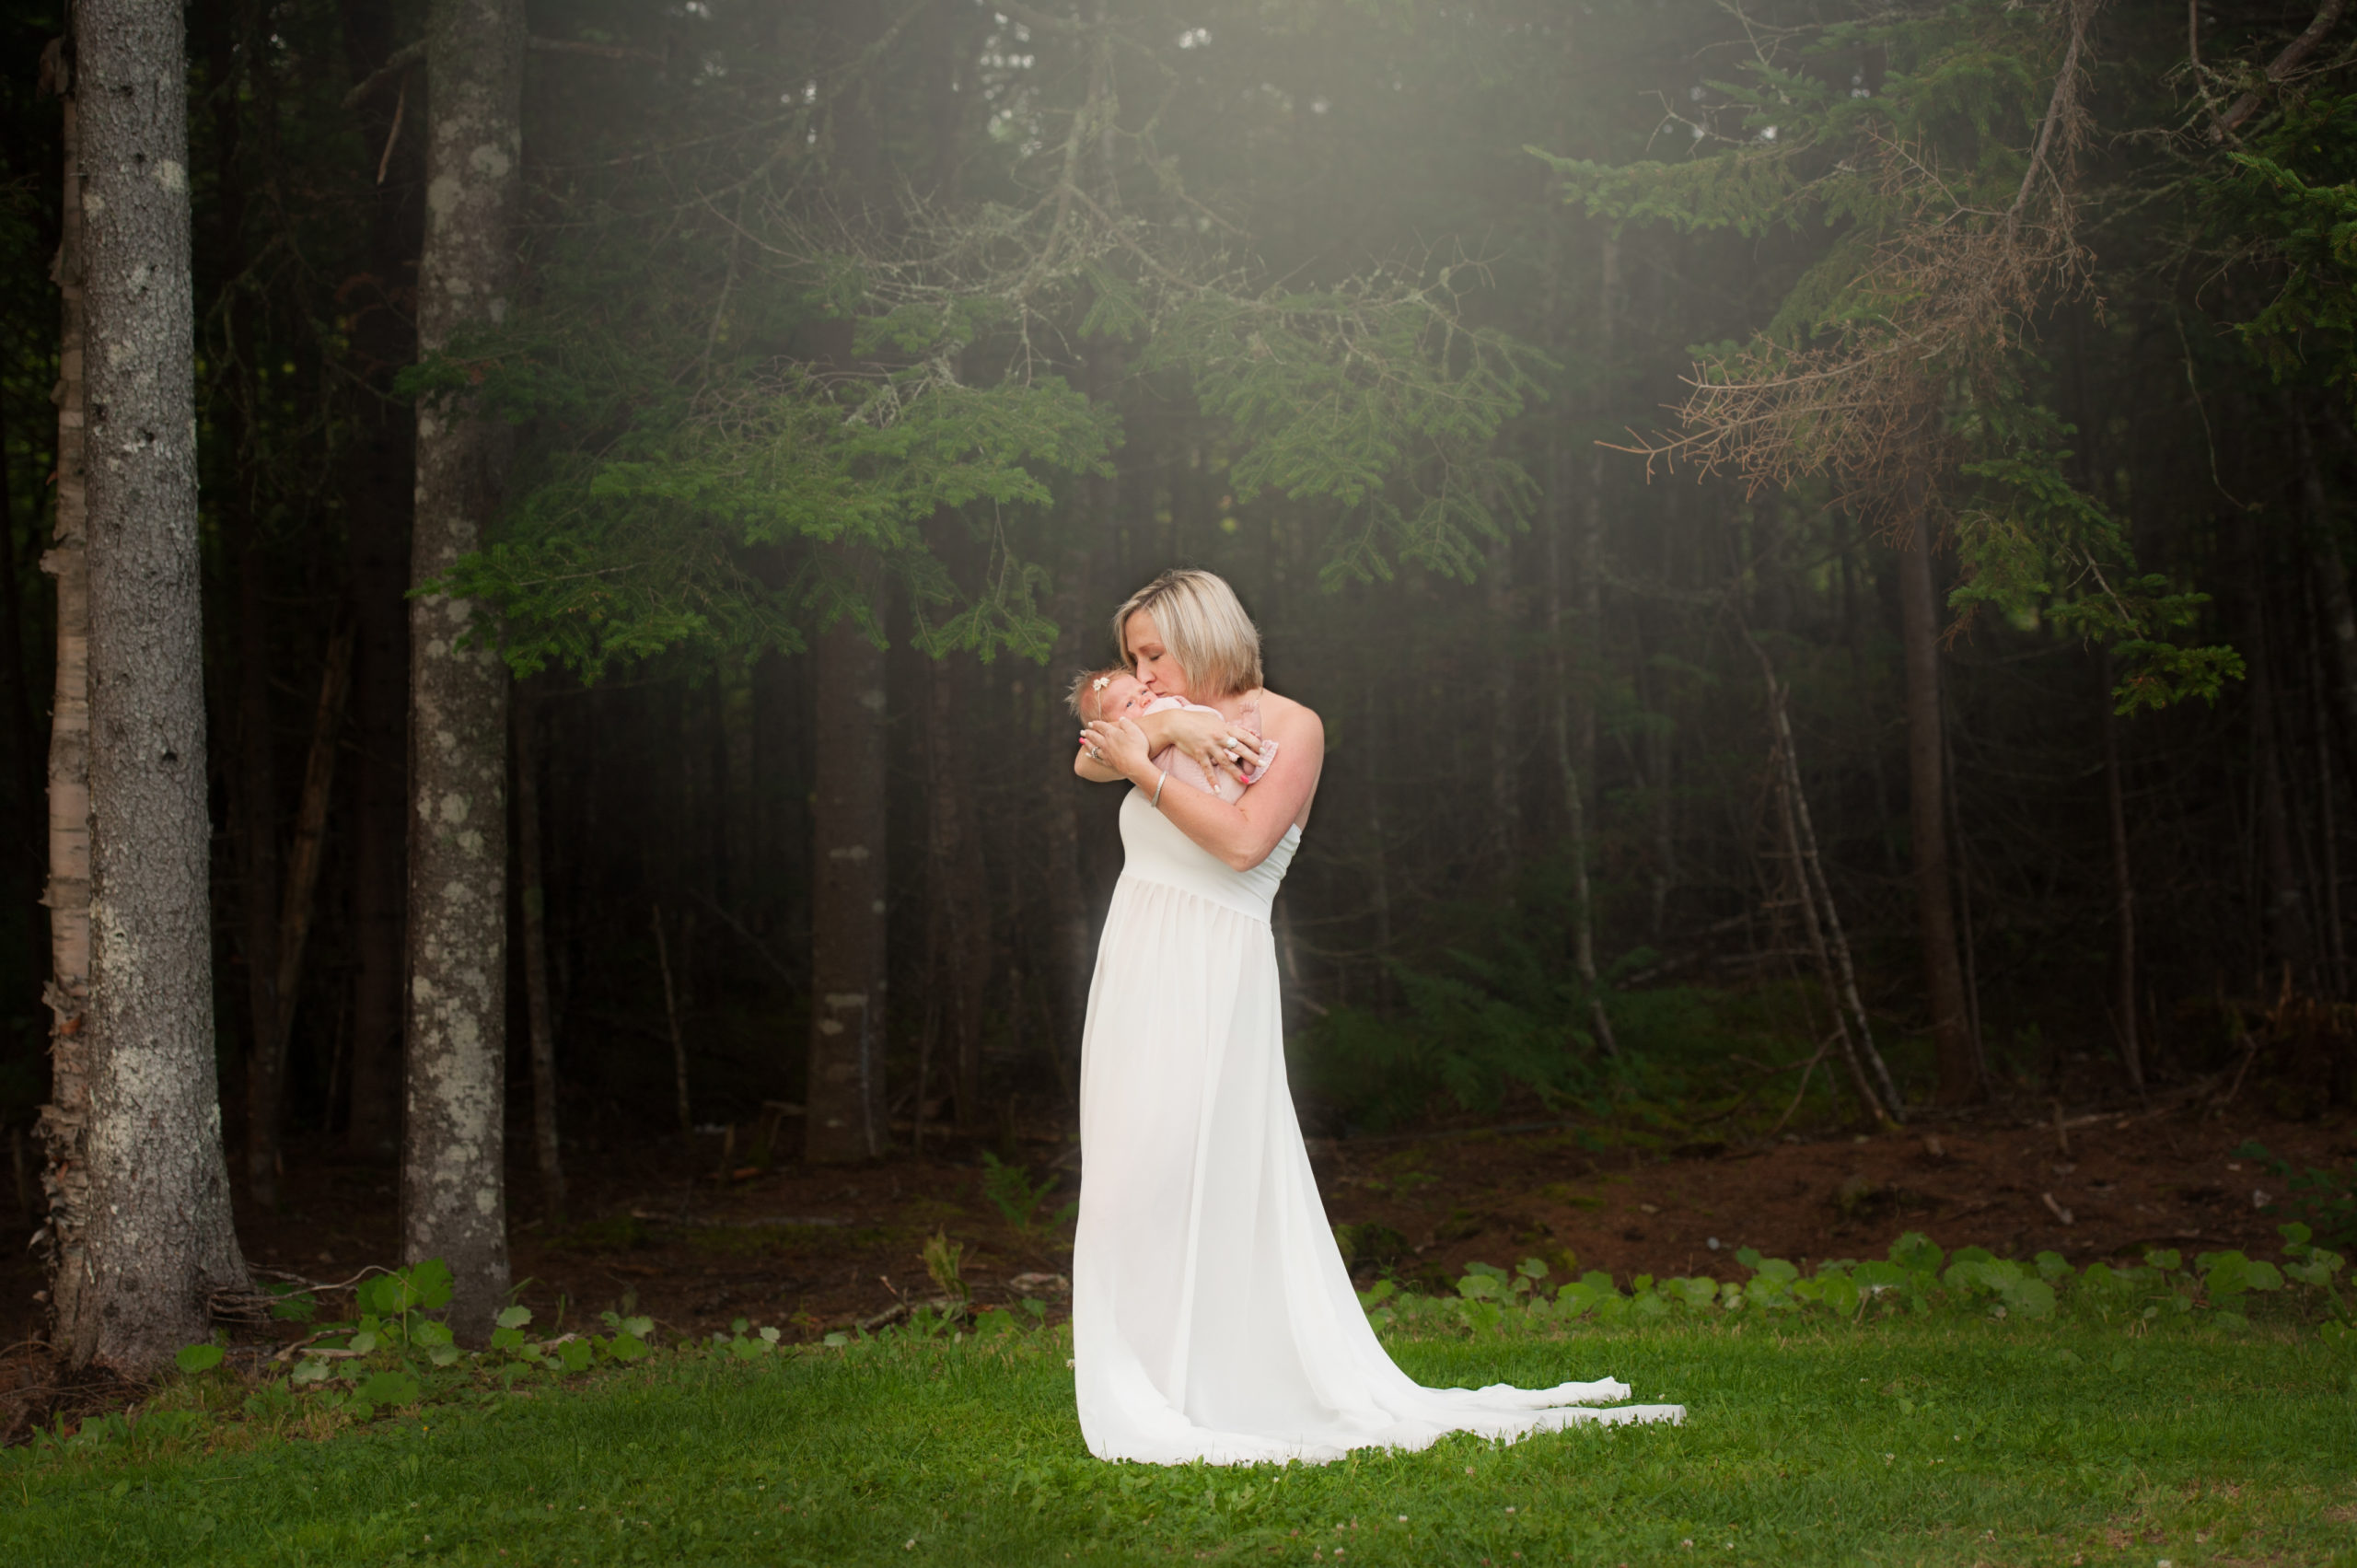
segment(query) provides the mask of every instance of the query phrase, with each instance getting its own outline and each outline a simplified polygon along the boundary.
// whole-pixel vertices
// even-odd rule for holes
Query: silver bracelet
[[[1168,774],[1163,774],[1158,778],[1155,791],[1150,802],[1150,806],[1158,810],[1159,796],[1167,780]]]

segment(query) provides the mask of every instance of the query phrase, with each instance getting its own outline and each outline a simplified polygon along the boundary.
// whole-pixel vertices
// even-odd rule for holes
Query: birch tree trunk
[[[91,846],[88,1111],[82,1140],[92,1200],[83,1217],[85,1283],[58,1326],[59,1345],[73,1364],[147,1375],[208,1330],[210,1295],[248,1284],[232,1225],[215,1078],[208,881],[210,837],[197,512],[184,42],[180,7],[161,0],[80,0],[75,10],[83,179],[87,354]]]
[[[1944,715],[1940,698],[1939,642],[1941,621],[1933,569],[1931,519],[1920,509],[1900,549],[1900,588],[1910,792],[1910,836],[1919,941],[1932,1015],[1939,1100],[1958,1104],[1979,1098],[1982,1086],[1971,1035],[1956,935],[1946,826]]]
[[[50,912],[51,970],[43,999],[52,1011],[52,1098],[41,1113],[47,1220],[44,1231],[52,1316],[58,1324],[77,1321],[87,1272],[85,1221],[93,1202],[83,1137],[88,1121],[92,1037],[86,1029],[90,967],[89,886],[90,853],[87,559],[87,555],[84,254],[78,111],[62,39],[43,52],[42,90],[61,97],[63,162],[61,241],[52,275],[62,296],[55,511],[52,544],[41,559],[41,569],[56,580],[56,650],[47,775],[47,880],[43,900]]]
[[[887,960],[886,666],[884,653],[846,616],[815,641],[813,679],[817,757],[813,825],[816,874],[812,925],[812,1022],[808,1042],[805,1160],[835,1162],[874,1157],[884,1152],[888,1135],[883,1068]]]
[[[507,672],[473,602],[432,593],[411,600],[410,818],[402,1183],[403,1251],[408,1261],[442,1258],[456,1279],[450,1322],[464,1342],[484,1341],[509,1286],[504,1179]],[[520,99],[527,38],[522,0],[434,0],[428,25],[427,213],[419,274],[419,349],[431,354],[464,329],[503,319],[516,280],[512,224],[520,185]],[[418,411],[412,585],[427,583],[478,546],[502,499],[512,443],[503,422],[454,397]]]

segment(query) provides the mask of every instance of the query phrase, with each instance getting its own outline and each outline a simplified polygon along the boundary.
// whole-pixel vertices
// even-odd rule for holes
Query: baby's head
[[[1068,694],[1068,707],[1082,722],[1110,721],[1123,716],[1139,717],[1150,698],[1133,673],[1125,667],[1113,667],[1082,673],[1074,680]]]

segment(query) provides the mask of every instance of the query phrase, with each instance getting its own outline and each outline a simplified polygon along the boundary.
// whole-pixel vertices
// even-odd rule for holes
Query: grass
[[[2088,1324],[1948,1319],[1866,1325],[1684,1324],[1515,1341],[1428,1338],[1394,1346],[1404,1365],[1432,1384],[1620,1375],[1642,1400],[1686,1402],[1686,1426],[1540,1436],[1511,1446],[1457,1438],[1419,1454],[1370,1453],[1327,1468],[1217,1469],[1100,1465],[1081,1446],[1060,1331],[1012,1335],[991,1343],[892,1339],[754,1363],[668,1356],[567,1385],[424,1411],[311,1442],[286,1423],[148,1423],[125,1441],[0,1455],[0,1562],[10,1564],[419,1562],[484,1564],[1099,1564],[1187,1561],[1406,1564],[1771,1562],[2357,1564],[2357,1353],[2293,1330],[2182,1329],[2134,1334]]]

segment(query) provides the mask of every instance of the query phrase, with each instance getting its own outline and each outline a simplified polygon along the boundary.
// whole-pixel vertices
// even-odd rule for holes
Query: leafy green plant
[[[1018,1164],[1001,1161],[986,1150],[981,1155],[985,1169],[983,1183],[984,1195],[1015,1230],[1027,1237],[1060,1229],[1074,1219],[1078,1208],[1077,1199],[1064,1204],[1044,1222],[1035,1214],[1039,1206],[1061,1183],[1061,1176],[1050,1172],[1045,1180],[1035,1185],[1028,1170]]]
[[[924,1241],[923,1259],[929,1276],[943,1295],[955,1301],[964,1301],[970,1297],[970,1291],[962,1278],[961,1262],[964,1249],[962,1244],[950,1241],[944,1231],[937,1231]]]
[[[209,1342],[200,1342],[184,1346],[175,1353],[175,1365],[181,1373],[192,1376],[208,1371],[221,1364],[225,1356],[225,1351],[220,1345]]]
[[[2306,1225],[2282,1226],[2284,1265],[2249,1259],[2238,1251],[2201,1254],[2189,1269],[2177,1250],[2150,1251],[2142,1266],[2091,1265],[2083,1272],[2050,1250],[2024,1264],[1973,1247],[1948,1253],[1920,1233],[1903,1234],[1883,1260],[1827,1261],[1807,1276],[1787,1260],[1766,1258],[1747,1247],[1735,1255],[1747,1278],[1635,1276],[1625,1292],[1602,1270],[1547,1292],[1547,1263],[1527,1258],[1513,1272],[1480,1261],[1469,1265],[1453,1296],[1417,1297],[1383,1280],[1360,1298],[1380,1328],[1423,1333],[1451,1327],[1477,1335],[1547,1333],[1571,1324],[1637,1324],[1692,1313],[1820,1316],[1860,1321],[1895,1314],[2044,1320],[2067,1316],[2121,1325],[2194,1317],[2225,1329],[2247,1326],[2255,1296],[2278,1296],[2289,1314],[2316,1317],[2336,1330],[2348,1314],[2337,1286],[2343,1255],[2313,1244]]]
[[[2269,1210],[2301,1222],[2305,1231],[2320,1238],[2328,1246],[2343,1253],[2357,1252],[2357,1158],[2339,1168],[2312,1167],[2297,1171],[2288,1160],[2278,1157],[2255,1139],[2235,1149],[2235,1158],[2253,1161],[2286,1183],[2287,1194]]]

